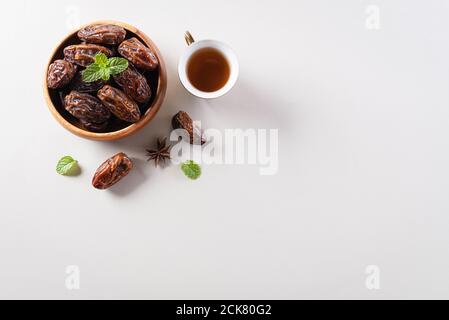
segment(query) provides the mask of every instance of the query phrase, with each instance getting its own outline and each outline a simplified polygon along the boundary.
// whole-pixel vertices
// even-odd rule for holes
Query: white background
[[[16,0],[1,3],[1,83],[0,276],[0,298],[109,298],[182,299],[251,298],[255,299],[346,298],[449,298],[449,151],[449,48],[447,39],[449,27],[449,2],[444,0],[414,1],[405,0],[201,1],[47,1]],[[42,95],[43,70],[53,48],[76,21],[76,11],[81,23],[108,18],[131,23],[149,35],[158,45],[167,63],[169,83],[166,101],[156,119],[137,135],[118,142],[96,142],[84,140],[65,131],[49,114]],[[186,179],[175,165],[160,170],[145,162],[144,148],[153,144],[155,138],[169,133],[171,116],[182,108],[209,128],[279,128],[279,173],[274,176],[260,176],[258,166],[203,166],[203,176],[196,183]],[[229,95],[209,103],[192,97],[183,89],[176,75],[177,60],[185,48],[183,32],[189,29],[196,37],[223,40],[235,49],[242,69],[238,84]],[[126,152],[137,161],[134,172],[114,188],[103,193],[90,187],[92,174],[102,161],[119,151]],[[83,171],[80,177],[68,178],[55,174],[56,161],[67,153],[79,160]],[[77,265],[81,269],[80,290],[66,289],[66,266]],[[367,290],[365,268],[372,264],[380,267],[380,290]],[[377,5],[380,11],[380,30],[366,28],[367,5]]]

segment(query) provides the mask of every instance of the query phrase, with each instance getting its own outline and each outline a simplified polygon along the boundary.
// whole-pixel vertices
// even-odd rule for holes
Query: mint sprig
[[[201,175],[201,168],[198,164],[191,160],[188,161],[183,163],[182,162],[181,169],[187,177],[193,180],[194,180],[198,179]]]
[[[109,80],[111,75],[119,74],[127,69],[129,64],[127,60],[123,58],[117,57],[108,58],[104,53],[99,53],[95,55],[95,62],[87,66],[87,67],[82,73],[82,80],[85,82],[93,82],[97,81],[101,79],[105,81]]]
[[[78,162],[75,160],[70,156],[65,156],[58,161],[56,168],[57,173],[61,175],[70,176],[78,175],[80,173],[80,169],[78,165]]]

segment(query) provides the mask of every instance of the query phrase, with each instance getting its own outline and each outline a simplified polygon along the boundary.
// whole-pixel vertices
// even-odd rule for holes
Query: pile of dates
[[[126,30],[120,26],[112,25],[97,24],[88,26],[80,30],[77,35],[81,43],[68,46],[63,50],[64,58],[53,61],[47,72],[47,87],[57,92],[64,108],[72,118],[72,122],[84,129],[93,132],[106,132],[117,128],[122,128],[139,120],[149,107],[152,91],[148,80],[155,77],[159,64],[155,54],[137,38],[127,34]],[[123,72],[113,76],[107,81],[101,80],[89,83],[83,81],[82,72],[86,67],[94,62],[94,56],[99,53],[103,53],[110,58],[116,56],[120,56],[127,59],[129,63],[128,68]]]

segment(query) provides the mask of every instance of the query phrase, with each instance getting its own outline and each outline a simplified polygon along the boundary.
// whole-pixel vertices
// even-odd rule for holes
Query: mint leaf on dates
[[[94,58],[95,58],[95,64],[96,64],[101,68],[105,68],[108,62],[108,57],[103,53],[99,53],[97,54],[96,54]]]
[[[85,82],[94,82],[99,80],[108,81],[111,75],[115,75],[121,73],[127,69],[129,64],[127,60],[123,58],[117,57],[109,58],[103,53],[99,53],[94,56],[95,62],[87,66],[85,70],[82,73],[82,80]]]
[[[82,79],[83,81],[88,83],[97,81],[101,79],[102,79],[101,69],[100,66],[95,63],[94,63],[90,65],[83,71],[82,72]]]
[[[128,60],[118,57],[114,57],[107,60],[107,67],[109,70],[111,75],[115,75],[120,73],[124,71],[128,68]]]

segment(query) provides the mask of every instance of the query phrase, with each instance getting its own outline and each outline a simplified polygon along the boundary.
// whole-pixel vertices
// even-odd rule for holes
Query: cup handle
[[[186,31],[184,35],[185,40],[188,46],[195,42],[194,38],[193,37],[189,31]]]

